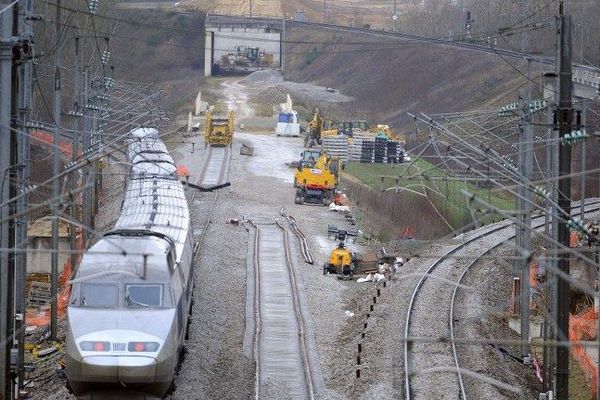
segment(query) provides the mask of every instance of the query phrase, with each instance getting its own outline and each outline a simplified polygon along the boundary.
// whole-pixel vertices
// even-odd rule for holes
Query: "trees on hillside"
[[[456,40],[467,39],[467,11],[473,21],[470,27],[470,40],[487,44],[521,50],[524,45],[528,51],[550,54],[554,46],[554,21],[558,11],[558,3],[545,0],[515,0],[511,1],[499,0],[480,1],[476,0],[423,0],[409,7],[408,16],[400,30],[428,36]],[[600,31],[597,26],[600,15],[600,0],[569,0],[565,2],[565,11],[573,16],[573,25],[574,61],[587,64],[600,65]],[[523,37],[528,38],[524,44]]]

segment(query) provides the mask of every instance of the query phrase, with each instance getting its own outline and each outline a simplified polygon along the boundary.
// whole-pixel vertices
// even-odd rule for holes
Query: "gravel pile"
[[[292,101],[296,101],[304,103],[309,102],[343,103],[352,101],[354,99],[337,91],[330,91],[324,87],[309,83],[301,83],[288,81],[284,81],[279,71],[271,70],[262,70],[253,73],[240,80],[240,83],[256,88],[261,88],[265,95],[258,94],[260,98],[270,99],[274,105],[284,102],[286,94],[290,94]]]
[[[241,83],[248,85],[256,86],[263,85],[274,85],[282,83],[284,81],[283,77],[279,71],[270,69],[266,69],[264,70],[256,71],[252,73],[240,80],[240,84]]]

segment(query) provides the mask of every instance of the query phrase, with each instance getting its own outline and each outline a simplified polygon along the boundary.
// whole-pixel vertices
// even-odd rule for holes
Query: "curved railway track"
[[[419,279],[411,296],[405,324],[404,341],[405,400],[414,399],[416,391],[427,391],[422,398],[444,398],[444,395],[465,400],[469,399],[465,386],[456,344],[454,343],[455,333],[454,315],[458,289],[471,268],[485,255],[515,237],[514,226],[511,222],[505,221],[488,227],[448,250],[428,267]],[[418,305],[417,298],[428,295],[435,297],[437,303],[443,304],[446,298],[451,299],[445,321],[440,313],[428,311],[429,318],[425,321],[413,322],[412,317]],[[420,331],[413,336],[430,336],[432,329],[442,332],[447,330],[450,337],[449,343],[409,343],[412,330]],[[428,389],[414,388],[420,384],[413,381],[413,371],[439,366],[446,367],[454,364],[454,370],[450,372],[436,372],[434,377],[428,375],[426,384],[420,385]],[[585,213],[599,211],[600,207],[597,201],[586,205]],[[534,221],[544,219],[543,215],[532,216],[532,229],[543,228],[544,223],[533,224]],[[449,386],[443,375],[456,375],[454,386]],[[439,282],[436,278],[454,282],[454,285]],[[578,209],[574,211],[573,215],[579,215]],[[469,258],[473,259],[469,262],[465,262]],[[419,366],[419,361],[425,365]],[[426,285],[429,281],[433,285]]]
[[[254,301],[253,305],[255,318],[254,341],[254,354],[256,366],[255,399],[262,398],[262,388],[270,385],[285,387],[285,398],[294,399],[315,399],[315,388],[313,382],[313,370],[308,352],[304,315],[300,306],[298,285],[292,262],[288,232],[280,223],[258,223],[250,221],[255,231],[253,263],[254,271]]]
[[[198,181],[198,186],[205,188],[217,187],[223,185],[226,181],[230,157],[230,146],[222,147],[215,147],[209,146],[208,151],[201,170]]]

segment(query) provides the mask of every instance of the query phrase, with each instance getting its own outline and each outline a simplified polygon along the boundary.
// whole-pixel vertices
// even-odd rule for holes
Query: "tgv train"
[[[132,165],[121,213],[115,227],[85,253],[73,280],[68,309],[68,328],[66,344],[66,373],[70,389],[78,396],[108,387],[128,387],[138,391],[162,397],[171,386],[187,332],[192,300],[192,275],[193,243],[189,212],[182,184],[177,180],[176,167],[156,129],[140,128],[130,133],[128,156]]]

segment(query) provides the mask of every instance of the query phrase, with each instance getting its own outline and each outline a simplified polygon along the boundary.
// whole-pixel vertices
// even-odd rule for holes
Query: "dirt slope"
[[[297,81],[310,81],[325,86],[331,86],[357,99],[354,103],[346,104],[341,108],[333,109],[326,107],[328,111],[345,114],[349,117],[359,118],[364,117],[394,126],[408,127],[409,119],[405,112],[446,112],[472,109],[487,104],[502,104],[514,101],[517,93],[505,94],[516,89],[525,79],[498,56],[442,46],[378,38],[362,34],[343,34],[310,28],[293,27],[288,34],[286,79]]]

